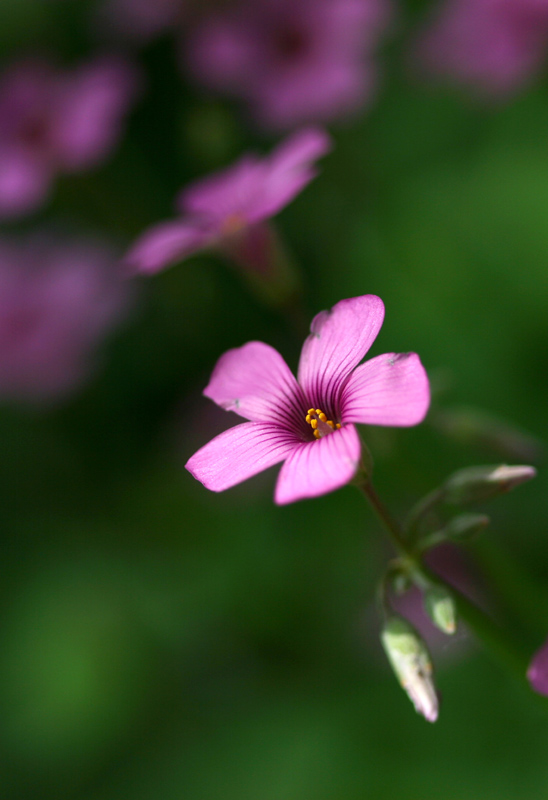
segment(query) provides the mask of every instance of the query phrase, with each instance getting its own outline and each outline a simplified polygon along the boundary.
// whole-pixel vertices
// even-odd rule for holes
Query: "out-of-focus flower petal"
[[[320,496],[343,486],[351,480],[358,468],[361,450],[360,440],[354,425],[348,425],[333,433],[312,442],[299,444],[286,460],[280,472],[276,486],[275,502],[281,506],[298,500]]]
[[[120,136],[123,119],[136,93],[139,81],[136,69],[125,60],[114,58],[106,58],[85,66],[74,74],[67,74],[59,87],[56,106],[52,111],[51,138],[56,150],[57,159],[66,170],[79,170],[93,165],[104,159]]]
[[[334,398],[338,398],[341,389],[350,372],[366,354],[381,328],[384,317],[384,305],[381,299],[374,295],[365,295],[340,301],[331,310],[321,312],[312,320],[311,333],[305,341],[301,354],[298,372],[298,381],[313,406],[317,406],[331,416],[338,416],[340,408],[333,408]]]
[[[260,422],[279,422],[297,431],[302,431],[304,418],[306,411],[306,401],[298,384],[282,356],[273,348],[261,342],[250,342],[245,345],[228,351],[218,361],[204,394],[226,410],[230,410],[250,420]]]
[[[244,215],[248,208],[253,208],[259,199],[265,178],[265,166],[255,155],[247,155],[229,167],[192,184],[181,192],[177,200],[177,209],[183,213],[200,216],[221,222],[234,215],[241,215],[244,224],[248,221]]]
[[[24,241],[10,240],[0,242],[0,398],[35,403],[58,399],[77,387],[90,372],[98,340],[119,322],[127,308],[129,286],[116,269],[116,259],[110,249],[95,241],[81,240],[61,240],[46,235],[27,237]]]
[[[149,229],[136,241],[124,260],[130,270],[137,273],[148,274],[153,274],[170,265],[175,263],[204,248],[213,241],[216,235],[193,221],[188,221],[176,221],[158,224]]]
[[[341,417],[346,422],[393,426],[411,426],[420,423],[427,413],[430,401],[430,393],[428,377],[416,353],[395,354],[390,353],[378,356],[357,367],[350,376],[342,392],[341,405]]]
[[[298,446],[295,437],[279,426],[274,424],[248,422],[233,427],[216,437],[194,454],[185,465],[187,470],[208,489],[218,492],[223,491],[282,461]]]
[[[5,146],[0,143],[0,218],[6,219],[15,218],[35,210],[43,203],[49,192],[52,179],[52,172],[49,164],[36,154],[15,146]]]
[[[188,38],[184,55],[191,77],[199,81],[202,85],[219,90],[237,93],[249,79],[249,63],[258,56],[259,41],[251,35],[248,28],[240,24],[238,18],[234,19],[227,15],[211,14],[200,21],[194,28]]]
[[[301,130],[281,143],[272,153],[266,164],[265,175],[260,198],[255,207],[250,207],[248,218],[252,220],[263,219],[277,213],[291,201],[316,177],[318,170],[314,162],[329,152],[332,146],[331,140],[327,132],[319,128],[309,128]]]
[[[331,140],[326,132],[317,128],[301,130],[280,144],[269,157],[262,160],[252,155],[246,156],[230,167],[190,186],[179,195],[177,206],[181,212],[193,215],[202,215],[219,223],[252,224],[270,217],[277,213],[295,197],[318,173],[313,163],[331,150]]]

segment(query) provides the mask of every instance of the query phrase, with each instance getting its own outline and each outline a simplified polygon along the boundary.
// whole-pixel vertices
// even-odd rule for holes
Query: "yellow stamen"
[[[341,428],[341,423],[334,423],[333,420],[328,420],[326,414],[320,409],[315,409],[313,408],[308,410],[305,419],[307,424],[311,425],[315,438],[319,439],[330,432],[320,426],[327,425],[333,431]]]

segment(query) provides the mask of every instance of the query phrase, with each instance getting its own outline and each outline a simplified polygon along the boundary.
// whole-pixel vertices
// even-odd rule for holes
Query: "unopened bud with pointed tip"
[[[429,617],[435,626],[443,632],[449,635],[455,634],[457,618],[455,602],[449,591],[443,587],[439,586],[432,586],[425,591],[424,598],[424,607]]]
[[[510,466],[504,465],[466,468],[455,473],[447,480],[442,489],[445,502],[458,505],[485,501],[507,492],[519,485],[535,477],[536,471],[533,467],[525,465]]]
[[[438,697],[433,680],[433,671],[430,657],[425,644],[416,631],[404,618],[394,615],[387,620],[381,635],[382,644],[393,669],[401,685],[414,705],[417,712],[431,722],[435,722],[438,716],[439,704]]]

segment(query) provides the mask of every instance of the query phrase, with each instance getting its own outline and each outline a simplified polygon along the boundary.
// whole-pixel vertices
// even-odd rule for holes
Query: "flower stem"
[[[526,652],[522,645],[514,640],[511,635],[453,586],[447,586],[448,590],[454,597],[460,617],[495,658],[502,663],[522,681],[525,680],[530,653]],[[432,573],[424,564],[419,553],[407,542],[401,527],[379,497],[370,479],[366,477],[357,485],[369,502],[385,529],[395,550],[409,563],[420,578],[427,583],[444,584],[443,580],[436,574]]]

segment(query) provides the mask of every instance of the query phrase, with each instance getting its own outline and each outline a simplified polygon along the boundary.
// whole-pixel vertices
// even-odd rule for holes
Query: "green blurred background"
[[[221,495],[209,493],[182,469],[187,458],[225,423],[200,393],[219,354],[254,338],[275,345],[295,368],[301,343],[277,311],[264,309],[236,274],[213,256],[199,256],[142,284],[133,318],[104,348],[102,370],[82,392],[60,407],[42,411],[5,406],[0,409],[1,562],[0,653],[1,798],[99,800],[357,800],[362,798],[540,800],[548,785],[548,708],[472,642],[445,646],[437,676],[443,699],[439,723],[431,726],[416,714],[393,677],[378,646],[373,597],[389,551],[369,510],[353,488],[279,509],[271,502],[275,470]],[[548,81],[542,82],[504,107],[482,108],[455,94],[423,87],[407,76],[402,53],[405,24],[383,53],[385,76],[375,105],[354,121],[334,128],[335,150],[324,162],[321,177],[278,217],[279,228],[304,276],[309,316],[345,297],[374,292],[386,302],[386,321],[372,352],[417,350],[439,391],[434,415],[418,429],[367,432],[379,489],[398,515],[455,468],[512,459],[488,442],[443,433],[437,414],[457,406],[478,407],[544,439],[548,377]],[[127,135],[109,164],[88,175],[59,180],[52,204],[16,232],[53,220],[108,235],[123,248],[150,223],[171,216],[173,195],[186,182],[230,162],[248,148],[267,150],[273,142],[248,130],[233,107],[192,92],[177,73],[173,42],[166,37],[139,53],[148,88],[130,119]],[[539,479],[494,504],[492,529],[468,551],[484,572],[485,592],[511,597],[507,621],[532,652],[548,634],[548,554],[546,481],[541,469]],[[93,51],[84,2],[0,1],[0,47],[4,58],[46,46],[68,62]],[[402,16],[408,23],[416,9],[409,3]]]

